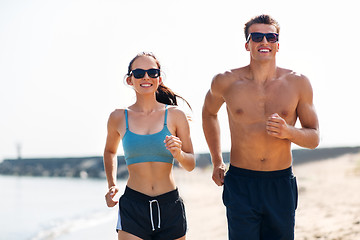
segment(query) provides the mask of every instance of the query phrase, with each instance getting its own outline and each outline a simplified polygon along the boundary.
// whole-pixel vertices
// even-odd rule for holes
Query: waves
[[[102,239],[104,238],[94,236],[100,231],[114,234],[117,217],[117,207],[107,208],[104,197],[107,189],[107,182],[103,179],[99,180],[64,178],[32,177],[24,177],[0,176],[0,195],[5,197],[0,199],[0,224],[1,228],[0,235],[0,239],[33,240],[62,240],[85,239]],[[119,181],[119,187],[124,188],[125,182]],[[80,238],[73,237],[81,233]],[[92,235],[87,238],[82,236],[90,235],[90,231]]]
[[[94,228],[103,224],[107,223],[111,224],[115,217],[112,211],[110,214],[107,210],[106,212],[97,212],[86,216],[76,217],[72,219],[55,221],[51,222],[48,227],[46,227],[38,232],[34,237],[30,238],[30,240],[53,240],[57,239],[63,235],[70,234],[77,231],[89,229]]]

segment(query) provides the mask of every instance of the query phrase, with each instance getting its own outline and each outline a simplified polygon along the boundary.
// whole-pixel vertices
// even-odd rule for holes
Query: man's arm
[[[300,128],[296,128],[293,126],[287,124],[278,114],[274,114],[269,117],[267,124],[267,129],[269,135],[283,139],[287,139],[296,144],[302,147],[313,149],[317,147],[319,144],[320,139],[319,134],[319,124],[318,119],[313,102],[313,93],[311,85],[308,79],[304,76],[302,76],[297,87],[298,87],[299,91],[299,102],[296,110],[302,127]]]
[[[203,129],[206,140],[209,148],[214,169],[213,172],[213,181],[219,186],[223,185],[224,180],[225,166],[222,157],[221,145],[220,138],[220,126],[218,121],[217,114],[224,101],[223,97],[218,92],[216,76],[212,83],[211,89],[207,93],[203,107],[202,114]]]

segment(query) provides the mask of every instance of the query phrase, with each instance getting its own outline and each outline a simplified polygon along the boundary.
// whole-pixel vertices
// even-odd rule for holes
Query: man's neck
[[[254,80],[254,82],[261,84],[266,83],[264,82],[270,81],[276,78],[277,74],[277,69],[276,62],[275,60],[273,61],[260,62],[258,61],[251,61],[249,66],[250,72],[250,79]]]

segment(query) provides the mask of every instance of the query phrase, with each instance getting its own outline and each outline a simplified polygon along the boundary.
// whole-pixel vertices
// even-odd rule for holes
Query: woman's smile
[[[153,86],[153,84],[149,83],[144,83],[139,85],[142,87],[147,88]]]

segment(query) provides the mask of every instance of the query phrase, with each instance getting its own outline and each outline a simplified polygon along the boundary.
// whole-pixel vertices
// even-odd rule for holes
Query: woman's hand
[[[119,201],[114,201],[113,199],[118,191],[119,191],[119,188],[115,186],[111,186],[105,196],[105,199],[108,207],[114,207],[118,202]]]
[[[181,156],[182,150],[182,141],[177,137],[172,135],[170,136],[166,136],[165,141],[164,139],[165,146],[171,153],[175,159],[177,159]]]

